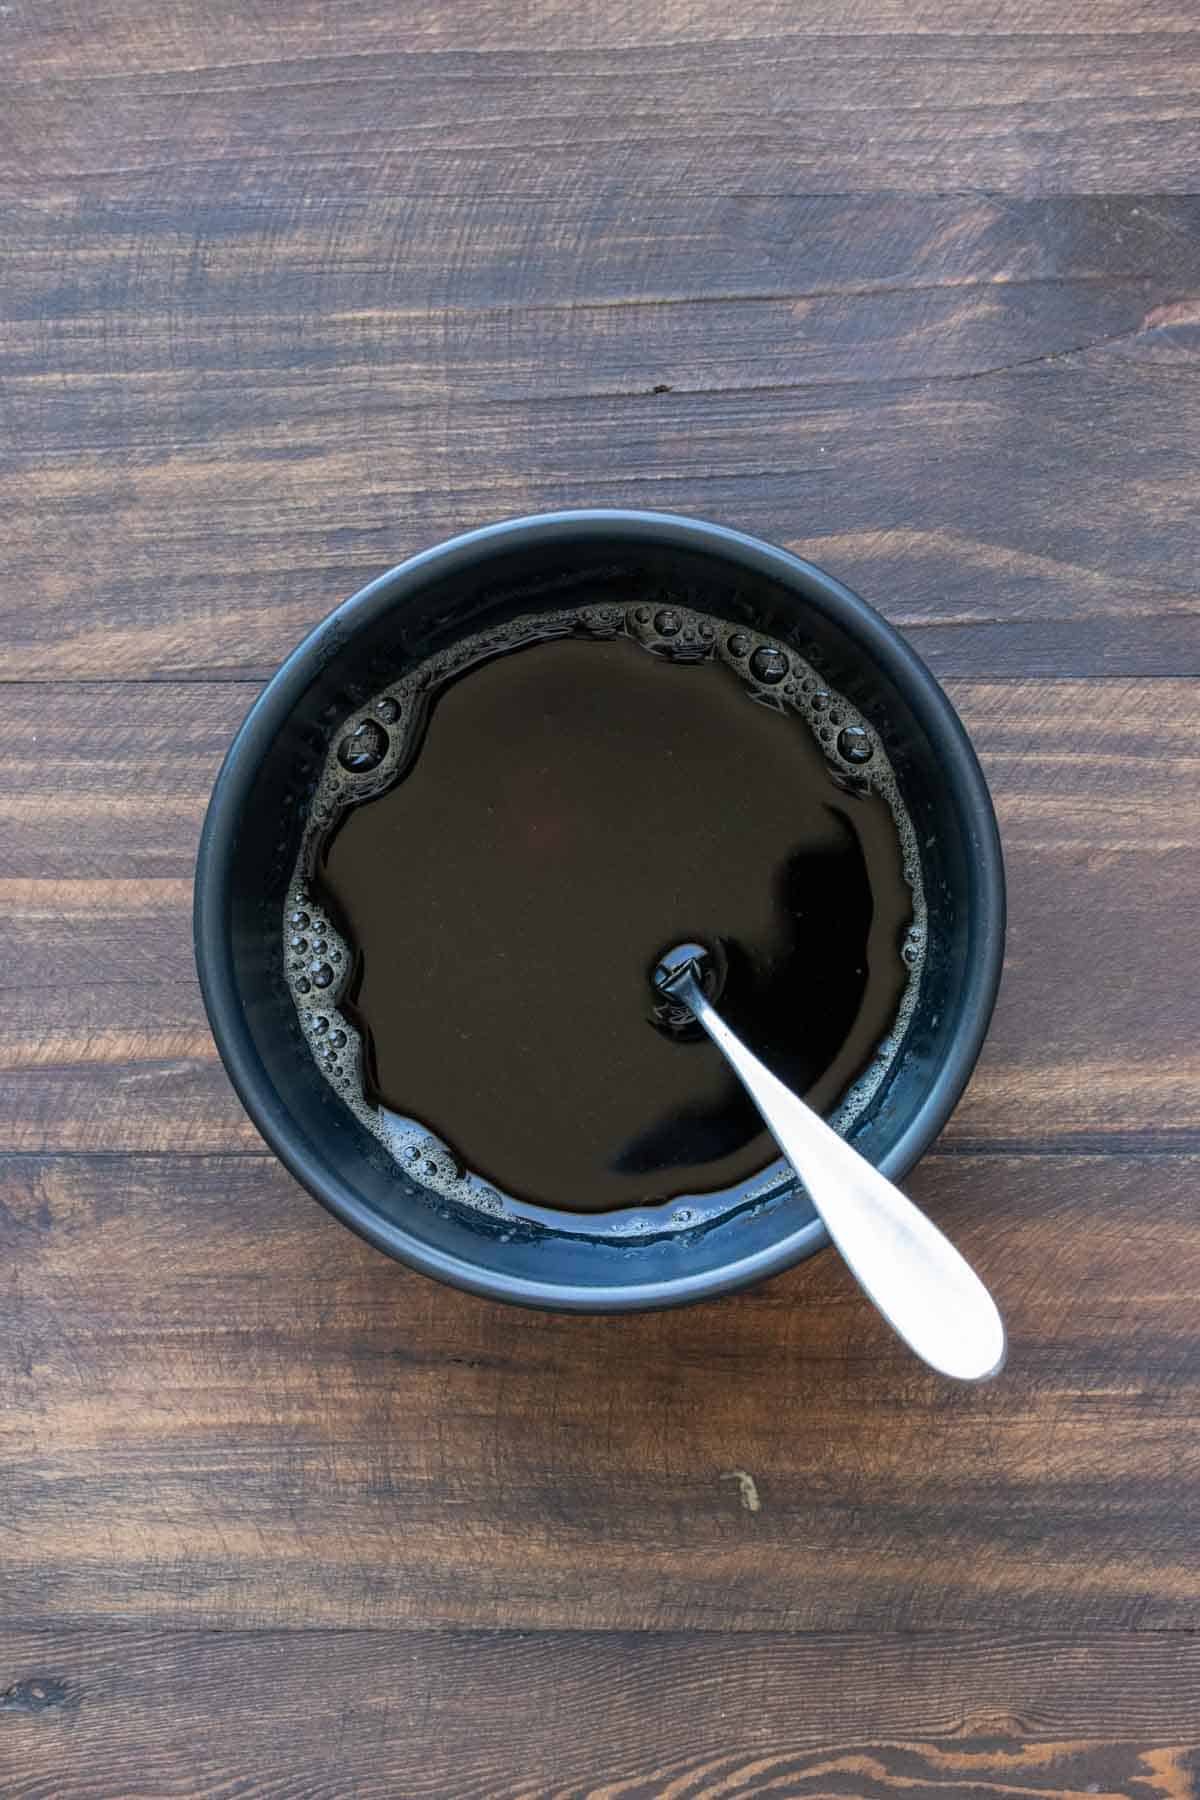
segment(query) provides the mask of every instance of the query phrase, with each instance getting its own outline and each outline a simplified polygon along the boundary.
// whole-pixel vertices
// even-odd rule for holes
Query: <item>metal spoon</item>
[[[799,1178],[833,1241],[868,1296],[914,1352],[942,1374],[966,1380],[981,1380],[999,1372],[1006,1356],[1005,1330],[994,1301],[968,1263],[924,1214],[801,1099],[772,1074],[727,1025],[700,985],[711,956],[701,945],[685,944],[666,952],[653,972],[653,984],[663,994],[688,1008],[737,1074]]]

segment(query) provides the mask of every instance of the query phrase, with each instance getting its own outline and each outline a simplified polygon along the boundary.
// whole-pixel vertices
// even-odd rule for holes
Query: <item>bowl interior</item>
[[[576,514],[489,528],[413,560],[341,606],[289,659],[248,715],[219,778],[205,829],[197,875],[197,955],[214,1034],[231,1076],[259,1129],[296,1176],[343,1220],[381,1247],[430,1273],[490,1295],[534,1304],[611,1308],[666,1304],[732,1288],[794,1261],[825,1241],[803,1190],[785,1171],[758,1202],[696,1230],[616,1229],[607,1214],[495,1220],[417,1187],[341,1104],[316,1068],[299,1028],[282,973],[280,920],[309,785],[341,720],[406,667],[469,633],[580,599],[662,595],[776,636],[794,647],[875,724],[887,748],[919,838],[929,918],[927,957],[919,1004],[891,1076],[853,1132],[857,1147],[894,1177],[905,1173],[943,1124],[971,1070],[994,999],[1003,933],[1002,877],[990,803],[969,745],[946,699],[918,659],[869,607],[813,566],[720,528],[652,515]]]

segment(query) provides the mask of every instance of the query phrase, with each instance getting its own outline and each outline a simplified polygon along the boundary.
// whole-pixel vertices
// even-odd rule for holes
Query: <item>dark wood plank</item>
[[[94,200],[68,192],[2,207],[7,324],[0,353],[5,430],[0,486],[7,517],[0,608],[11,676],[265,674],[335,602],[400,557],[489,517],[567,505],[628,504],[716,515],[827,563],[905,625],[940,672],[1200,674],[1196,599],[1200,203],[1194,199],[1013,200],[674,193],[577,184],[548,199],[480,198],[475,187],[415,200],[360,172],[341,192],[245,192],[220,172],[201,195],[132,191],[123,176]]]
[[[360,1243],[306,1198],[270,1157],[8,1158],[0,1160],[2,1506],[0,1593],[9,1619],[82,1622],[104,1617],[179,1625],[942,1630],[985,1624],[1034,1630],[1200,1628],[1200,1332],[1197,1158],[956,1157],[927,1158],[911,1189],[987,1275],[1011,1327],[1011,1368],[982,1389],[950,1385],[923,1369],[892,1337],[830,1254],[742,1296],[676,1313],[569,1319],[486,1304],[410,1274]]]
[[[239,9],[226,0],[180,9],[165,23],[146,0],[137,0],[116,26],[52,12],[6,39],[9,185],[45,176],[92,189],[126,171],[185,190],[196,167],[254,185],[288,165],[291,181],[326,182],[357,166],[423,194],[476,185],[479,193],[554,192],[562,185],[634,173],[649,184],[707,192],[714,183],[750,191],[945,190],[980,188],[1012,192],[1189,192],[1200,155],[1200,33],[1186,0],[1161,0],[1126,10],[1113,0],[1081,7],[1073,25],[1024,5],[905,8],[894,0],[849,11],[832,0],[797,8],[781,0],[762,0],[737,14],[675,0],[641,22],[626,8],[593,9],[588,24],[560,0],[523,10],[519,21],[506,6],[377,9],[362,3],[325,16],[307,4]],[[55,99],[52,132],[43,107],[48,91]]]
[[[123,8],[0,7],[0,629],[8,688],[0,724],[0,1718],[0,1791],[27,1800],[135,1794],[586,1796],[1112,1794],[1182,1800],[1198,1789],[1200,1290],[1196,712],[1200,280],[1200,20],[1187,0],[1096,0],[1053,20],[1020,0],[715,5],[399,7],[130,0]],[[213,1056],[190,965],[187,889],[209,781],[254,684],[342,596],[411,550],[502,513],[601,502],[720,516],[821,560],[883,606],[953,685],[998,792],[1014,910],[1004,996],[977,1080],[912,1190],[986,1271],[1012,1326],[1011,1368],[986,1389],[950,1389],[908,1359],[828,1255],[753,1293],[685,1313],[605,1321],[519,1314],[429,1285],[359,1245],[261,1154]]]
[[[0,1636],[0,1759],[9,1756],[8,1800],[109,1800],[115,1793],[186,1793],[195,1800],[298,1800],[393,1800],[393,1796],[498,1800],[709,1800],[757,1795],[943,1800],[948,1792],[999,1800],[1096,1794],[1186,1800],[1200,1779],[1200,1647],[1192,1640],[1116,1635],[1031,1639],[1013,1631],[929,1638],[658,1635],[642,1637],[539,1634],[391,1633],[210,1634],[107,1630],[83,1633],[16,1631]]]
[[[0,956],[8,973],[0,1027],[0,1146],[21,1150],[226,1150],[258,1143],[217,1063],[196,987],[191,955],[189,878],[203,810],[221,755],[255,690],[249,686],[192,684],[43,686],[11,686],[0,716],[0,751],[7,778],[0,795]],[[1008,964],[998,1012],[980,1069],[944,1140],[949,1147],[1200,1148],[1200,1064],[1195,1038],[1200,982],[1192,937],[1200,899],[1200,777],[1195,744],[1196,682],[954,683],[951,688],[981,751],[996,794],[1009,867],[1011,916]]]
[[[265,675],[344,597],[403,557],[458,531],[520,513],[607,503],[711,516],[808,555],[854,586],[902,626],[939,675],[1162,675],[1200,673],[1194,576],[1199,392],[1185,367],[1131,364],[1110,350],[1111,366],[1069,371],[1053,365],[941,386],[824,388],[802,403],[792,392],[651,395],[624,396],[459,407],[452,378],[411,415],[390,379],[365,383],[355,404],[333,374],[334,417],[309,423],[320,384],[281,406],[245,378],[255,420],[205,446],[49,451],[10,466],[2,485],[8,520],[3,608],[11,673],[26,677]]]
[[[517,11],[500,0],[466,8],[442,4],[417,15],[376,8],[367,0],[346,0],[333,17],[303,0],[280,5],[238,5],[235,0],[207,0],[163,14],[147,0],[130,0],[117,16],[38,9],[20,20],[19,62],[11,38],[6,46],[15,74],[35,81],[87,77],[103,80],[145,74],[195,73],[212,64],[213,77],[237,85],[272,64],[319,65],[322,56],[389,57],[394,64],[413,54],[474,53],[486,71],[489,56],[518,62],[542,52],[699,46],[714,64],[730,51],[762,42],[769,56],[777,39],[826,41],[833,34],[849,55],[857,39],[894,38],[896,57],[940,50],[944,36],[968,38],[976,52],[1006,48],[1036,60],[1110,34],[1123,39],[1196,32],[1195,16],[1187,0],[1088,0],[1088,5],[1046,20],[1024,0],[962,0],[952,10],[929,0],[915,7],[904,0],[858,0],[852,11],[819,0],[799,10],[784,0],[745,0],[734,23],[712,4],[685,4],[672,0],[650,12],[600,6],[581,11],[564,0],[534,0]],[[1137,42],[1109,47],[1137,53]]]
[[[389,14],[355,3],[320,21],[299,0],[264,14],[210,2],[168,19],[140,0],[118,22],[44,12],[0,39],[7,74],[0,216],[7,326],[0,356],[6,443],[0,482],[9,527],[0,560],[11,672],[29,677],[268,672],[306,627],[384,565],[444,535],[502,513],[602,501],[710,512],[825,559],[912,628],[939,669],[973,673],[1200,673],[1195,597],[1196,385],[1200,30],[1179,0],[1126,9],[1106,0],[1044,32],[1015,4],[919,14],[882,0],[867,9],[761,0],[733,33],[713,6],[578,16],[560,6]]]

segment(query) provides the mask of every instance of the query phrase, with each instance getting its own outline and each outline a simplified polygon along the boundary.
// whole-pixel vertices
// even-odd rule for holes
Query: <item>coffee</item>
[[[652,994],[647,976],[665,945],[692,938],[715,949],[724,1015],[780,1076],[844,1128],[875,1094],[894,1057],[921,978],[924,909],[912,832],[876,731],[789,648],[684,607],[577,608],[462,644],[413,671],[351,716],[335,735],[315,797],[288,903],[286,965],[303,1028],[326,1076],[411,1173],[438,1190],[601,1212],[747,1188],[778,1154],[752,1106],[714,1049]]]

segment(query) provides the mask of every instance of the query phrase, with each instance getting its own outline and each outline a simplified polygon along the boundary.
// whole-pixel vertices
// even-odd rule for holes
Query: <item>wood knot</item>
[[[0,1711],[34,1713],[63,1708],[70,1702],[66,1683],[54,1678],[43,1676],[34,1676],[15,1683],[0,1695]]]

